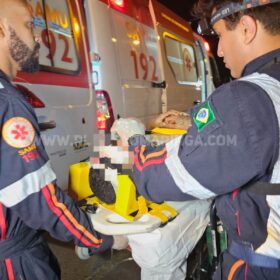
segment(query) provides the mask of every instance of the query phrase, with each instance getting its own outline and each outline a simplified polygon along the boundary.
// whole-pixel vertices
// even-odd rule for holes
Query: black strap
[[[280,195],[280,183],[275,184],[267,182],[258,182],[254,183],[245,187],[244,189],[251,192],[262,195]]]
[[[280,267],[280,259],[277,259],[272,257],[257,253],[250,248],[239,244],[234,241],[232,241],[230,245],[228,250],[231,255],[238,259],[242,259],[243,260],[250,265],[253,266],[279,269]]]

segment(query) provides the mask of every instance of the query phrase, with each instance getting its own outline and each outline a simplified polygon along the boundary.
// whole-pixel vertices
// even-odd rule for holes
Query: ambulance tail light
[[[115,8],[120,11],[123,11],[125,8],[125,0],[110,0],[111,5]]]
[[[98,130],[102,130],[107,131],[109,132],[112,126],[114,121],[114,117],[113,112],[111,101],[109,95],[106,91],[101,90],[97,90],[96,93],[97,111],[96,115],[97,121],[97,126]]]
[[[210,44],[206,41],[204,41],[204,46],[207,52],[210,52],[211,48],[210,49]]]
[[[19,91],[24,97],[33,108],[45,108],[45,104],[31,91],[27,88],[21,85],[17,84],[16,86]]]

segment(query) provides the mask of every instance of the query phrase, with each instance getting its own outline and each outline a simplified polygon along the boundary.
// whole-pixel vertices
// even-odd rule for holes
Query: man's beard
[[[39,70],[39,51],[40,45],[37,41],[33,49],[29,48],[26,43],[23,42],[18,36],[13,28],[9,27],[10,35],[10,44],[9,48],[11,56],[14,60],[19,66],[22,71],[31,73]]]

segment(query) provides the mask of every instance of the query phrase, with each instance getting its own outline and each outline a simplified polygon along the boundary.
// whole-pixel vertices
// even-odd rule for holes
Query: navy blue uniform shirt
[[[18,232],[25,228],[42,229],[47,231],[55,238],[64,241],[68,241],[72,240],[78,245],[84,247],[91,247],[94,252],[98,252],[109,248],[112,244],[112,237],[100,234],[94,230],[86,214],[64,193],[56,186],[56,176],[51,167],[51,164],[45,150],[40,137],[40,132],[36,116],[32,107],[11,83],[2,71],[0,74],[0,123],[1,127],[0,152],[0,236],[2,240],[16,236]]]
[[[264,196],[255,195],[238,189],[251,182],[260,181],[269,181],[271,175],[269,171],[270,164],[278,157],[279,141],[279,127],[275,109],[271,99],[265,91],[257,85],[246,81],[235,80],[216,89],[206,102],[191,110],[192,126],[186,135],[155,148],[148,145],[135,147],[134,181],[139,192],[148,199],[159,202],[166,200],[184,201],[182,200],[204,199],[218,197],[217,202],[218,213],[232,238],[239,238],[246,241],[256,247],[263,243],[267,236],[267,222],[270,211]],[[280,77],[279,49],[262,56],[249,63],[243,71],[242,76],[246,76],[256,72],[265,73],[279,81]]]

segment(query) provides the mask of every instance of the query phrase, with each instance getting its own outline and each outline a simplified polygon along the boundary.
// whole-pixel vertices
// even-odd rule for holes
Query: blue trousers
[[[213,277],[214,280],[280,280],[280,269],[262,268],[263,267],[250,266],[242,260],[236,258],[229,254],[226,250],[221,256],[219,265]]]
[[[60,268],[57,260],[49,248],[47,243],[38,232],[31,230],[24,232],[14,239],[2,241],[0,243],[0,280],[58,280],[60,279]]]

